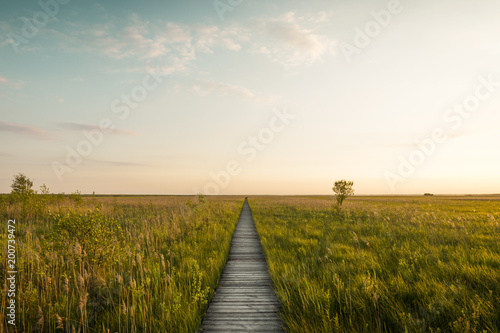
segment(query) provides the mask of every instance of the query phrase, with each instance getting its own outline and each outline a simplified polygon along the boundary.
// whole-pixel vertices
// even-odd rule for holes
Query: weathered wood
[[[212,299],[200,329],[203,332],[284,332],[283,325],[278,315],[280,304],[276,295],[271,287],[272,283],[268,272],[268,268],[255,226],[248,202],[245,200],[232,240],[228,259],[215,294]]]

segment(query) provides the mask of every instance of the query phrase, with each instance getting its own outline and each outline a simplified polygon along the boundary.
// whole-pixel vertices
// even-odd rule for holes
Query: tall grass
[[[6,223],[8,219],[16,219],[17,273],[17,331],[33,332],[192,332],[198,328],[224,266],[232,234],[243,202],[242,198],[216,199],[177,197],[147,197],[83,198],[77,193],[70,197],[49,195],[4,196],[0,198],[0,215],[6,230],[0,233],[0,280],[6,281],[7,248]],[[7,296],[5,283],[1,293],[0,318],[0,332],[10,331],[5,314]]]
[[[343,210],[339,212],[332,207],[332,198],[257,198],[249,200],[282,308],[282,317],[291,332],[499,332],[500,322],[500,200],[462,200],[458,198],[352,198],[347,201]]]

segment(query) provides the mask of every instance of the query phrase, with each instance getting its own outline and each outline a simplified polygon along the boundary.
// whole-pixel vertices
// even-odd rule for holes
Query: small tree
[[[50,193],[50,191],[48,187],[44,184],[40,186],[40,194],[45,195],[49,195]]]
[[[354,184],[352,181],[340,180],[341,181],[336,181],[333,188],[332,189],[336,195],[336,199],[339,206],[339,207],[342,206],[343,201],[349,196],[354,194],[353,185]]]
[[[32,181],[23,174],[21,173],[20,173],[16,175],[15,174],[13,182],[11,186],[12,190],[12,194],[24,195],[29,194],[33,194],[34,192],[32,188],[33,186],[33,181]]]

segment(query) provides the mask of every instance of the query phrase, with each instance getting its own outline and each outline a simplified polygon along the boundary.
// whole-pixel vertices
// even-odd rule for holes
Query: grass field
[[[432,197],[352,197],[345,202],[342,211],[335,209],[333,197],[269,197],[250,197],[250,203],[278,296],[282,304],[282,318],[291,332],[499,332],[500,322],[500,196]],[[70,196],[54,195],[0,196],[0,210],[5,231],[1,233],[0,277],[4,283],[0,308],[1,332],[6,332],[7,268],[7,220],[16,218],[17,276],[17,329],[28,332],[129,332],[194,332],[199,326],[226,260],[231,238],[243,201],[243,197],[121,196],[85,197],[75,194]]]
[[[254,197],[249,200],[279,299],[282,303],[282,317],[291,332],[499,332],[500,323],[500,196],[466,197],[423,197],[353,197],[347,200],[340,212],[332,207],[333,197]]]
[[[28,195],[20,197],[0,196],[0,214],[5,230],[0,233],[0,278],[3,283],[0,307],[0,332],[7,331],[6,305],[7,295],[7,220],[16,219],[17,276],[16,309],[17,330],[23,332],[193,332],[198,328],[225,263],[232,234],[242,206],[243,198],[231,197],[206,199],[202,197],[85,197],[75,194],[69,197],[58,195]]]

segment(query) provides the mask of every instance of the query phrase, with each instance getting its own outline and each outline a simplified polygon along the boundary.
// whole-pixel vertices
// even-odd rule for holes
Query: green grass
[[[30,195],[23,197],[0,196],[0,214],[4,230],[0,234],[0,281],[6,281],[7,261],[7,219],[16,219],[17,272],[17,313],[16,324],[18,331],[34,332],[193,332],[198,328],[226,261],[230,241],[244,199],[236,197],[206,199],[202,197],[82,197],[77,194],[69,197],[50,195]],[[0,313],[0,332],[13,331],[7,324],[6,309],[7,295],[5,285],[1,294]]]
[[[282,304],[282,317],[291,332],[499,332],[500,323],[500,197],[354,197],[347,200],[342,211],[338,212],[332,207],[333,197],[259,197],[249,200],[278,296]]]
[[[332,208],[333,197],[255,197],[250,202],[278,296],[282,303],[282,317],[291,332],[498,332],[500,325],[500,202],[498,196],[469,197],[354,197],[347,200],[341,213]],[[32,195],[21,197],[0,196],[0,213],[5,230],[0,233],[0,278],[5,281],[7,258],[7,219],[16,219],[17,273],[17,330],[29,332],[150,332],[194,332],[199,326],[226,260],[231,237],[243,202],[241,197],[206,198],[149,196],[124,196],[84,197],[74,194],[70,196]],[[7,292],[4,284],[0,306],[0,333],[8,330],[6,311]]]

